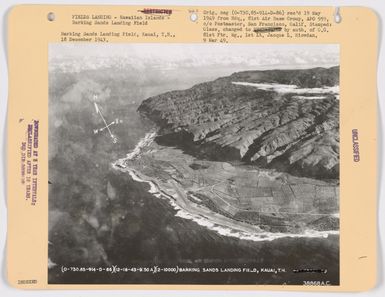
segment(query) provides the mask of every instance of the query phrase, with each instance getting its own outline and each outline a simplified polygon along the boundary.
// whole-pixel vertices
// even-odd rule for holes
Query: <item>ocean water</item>
[[[125,210],[124,217],[114,231],[113,240],[111,245],[107,252],[110,263],[122,267],[151,267],[156,266],[166,268],[178,267],[183,268],[216,269],[232,268],[265,269],[280,269],[285,272],[253,273],[231,272],[196,273],[117,274],[93,274],[86,280],[98,283],[163,283],[198,284],[302,284],[306,281],[327,281],[332,285],[339,285],[339,235],[330,234],[326,237],[319,236],[287,237],[283,236],[272,239],[268,237],[264,240],[250,240],[223,228],[214,226],[207,221],[192,218],[189,214],[179,209],[167,199],[161,199],[155,186],[137,179],[137,177],[127,172],[116,171],[109,174],[109,178],[120,198],[119,207]],[[311,269],[325,271],[321,273],[294,273],[301,269]],[[84,282],[85,275],[81,275],[76,282]]]
[[[196,217],[181,209],[172,200],[164,196],[156,185],[150,182],[144,181],[133,172],[112,165],[127,158],[140,158],[141,147],[150,144],[155,135],[151,132],[138,139],[137,145],[127,152],[123,158],[111,161],[109,169],[94,178],[98,180],[108,180],[115,192],[116,197],[106,209],[107,215],[118,221],[108,238],[99,239],[108,260],[102,267],[123,267],[150,268],[157,267],[168,269],[180,268],[187,269],[200,269],[199,273],[188,272],[172,273],[168,272],[150,273],[115,273],[103,272],[93,273],[61,272],[62,263],[58,260],[57,253],[61,252],[51,248],[51,253],[55,266],[49,269],[50,283],[153,283],[166,284],[170,283],[183,284],[275,284],[300,285],[307,281],[325,281],[332,285],[339,285],[339,234],[305,234],[301,236],[291,236],[283,234],[267,234],[263,235],[243,234],[222,226],[216,226],[205,217]],[[322,271],[322,273],[297,273],[293,272],[302,269],[310,269]],[[240,268],[258,272],[238,272]],[[236,272],[220,272],[226,269]],[[51,240],[56,247],[54,236]],[[212,272],[201,272],[205,269]],[[263,270],[271,272],[259,272]]]
[[[104,71],[96,79],[96,73],[86,73],[102,86],[116,84],[115,88],[111,88],[110,101],[99,103],[107,120],[118,118],[122,120],[122,124],[110,127],[119,140],[115,145],[108,136],[103,134],[93,134],[93,129],[101,125],[91,103],[81,95],[78,102],[53,99],[76,97],[70,84],[83,79],[84,75],[68,78],[69,74],[57,76],[57,80],[50,84],[50,116],[49,207],[49,283],[118,284],[126,283],[193,284],[300,284],[307,280],[328,281],[332,285],[339,285],[339,234],[309,234],[293,237],[282,234],[248,235],[213,224],[203,217],[196,217],[179,208],[172,200],[163,197],[156,185],[143,181],[132,171],[117,169],[113,165],[117,160],[140,156],[140,147],[154,141],[150,124],[143,122],[136,110],[142,100],[151,95],[163,92],[164,85],[158,88],[127,85],[127,90],[121,90],[126,84],[126,79],[109,78]],[[63,267],[86,267],[109,268],[114,266],[125,268],[196,268],[202,272],[168,272],[152,273],[128,272],[113,273],[106,271],[96,272],[62,271]],[[295,273],[299,269],[314,269],[321,272]],[[234,267],[233,272],[217,270]],[[235,272],[246,268],[253,272]],[[68,81],[69,87],[63,87],[63,81]],[[203,268],[213,272],[203,272]],[[116,74],[111,70],[111,76]]]
[[[144,180],[137,175],[134,170],[125,165],[125,161],[136,159],[140,159],[141,155],[141,151],[151,144],[157,136],[156,132],[151,131],[145,134],[145,136],[140,140],[132,151],[126,155],[126,157],[118,160],[112,164],[113,168],[128,173],[134,181],[146,183],[150,186],[149,193],[158,198],[167,200],[176,212],[175,216],[193,221],[199,225],[216,232],[220,235],[225,236],[238,238],[243,240],[260,241],[271,241],[276,239],[289,237],[292,238],[326,238],[330,235],[339,235],[339,231],[329,230],[331,231],[318,231],[309,229],[300,234],[273,232],[267,232],[255,233],[243,231],[230,226],[221,225],[213,222],[208,218],[202,215],[192,214],[182,208],[175,202],[177,200],[164,193],[160,187],[149,180]]]

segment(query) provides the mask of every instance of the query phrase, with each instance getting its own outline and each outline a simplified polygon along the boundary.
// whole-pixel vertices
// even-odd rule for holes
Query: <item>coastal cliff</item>
[[[196,85],[189,89],[168,92],[145,99],[138,109],[141,114],[156,123],[160,129],[157,142],[166,145],[179,147],[191,154],[212,160],[229,161],[240,161],[266,168],[272,168],[300,176],[306,176],[324,179],[337,179],[339,175],[339,97],[338,92],[339,78],[339,67],[296,70],[278,70],[238,72],[226,77]]]

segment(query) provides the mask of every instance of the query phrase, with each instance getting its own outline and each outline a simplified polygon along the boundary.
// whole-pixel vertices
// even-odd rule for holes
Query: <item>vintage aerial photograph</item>
[[[132,44],[51,43],[49,50],[49,209],[47,270],[50,284],[170,284],[339,285],[339,229],[340,134],[339,128],[339,46],[335,44]]]

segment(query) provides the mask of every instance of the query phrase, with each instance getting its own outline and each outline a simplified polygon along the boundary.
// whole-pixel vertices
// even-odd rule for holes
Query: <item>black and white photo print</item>
[[[48,272],[50,284],[240,284],[301,285],[317,281],[330,285],[339,285],[339,178],[340,173],[339,94],[339,45],[332,44],[124,44],[50,43],[49,48],[49,195]]]

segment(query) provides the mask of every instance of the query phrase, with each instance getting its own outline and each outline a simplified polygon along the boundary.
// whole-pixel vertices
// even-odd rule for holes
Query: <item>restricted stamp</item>
[[[376,97],[377,19],[369,9],[356,7],[297,7],[79,6],[23,6],[14,7],[9,16],[9,49],[10,87],[8,126],[8,197],[9,204],[8,277],[11,284],[21,288],[47,288],[172,289],[210,288],[255,290],[356,291],[370,288],[374,284],[376,271]]]

